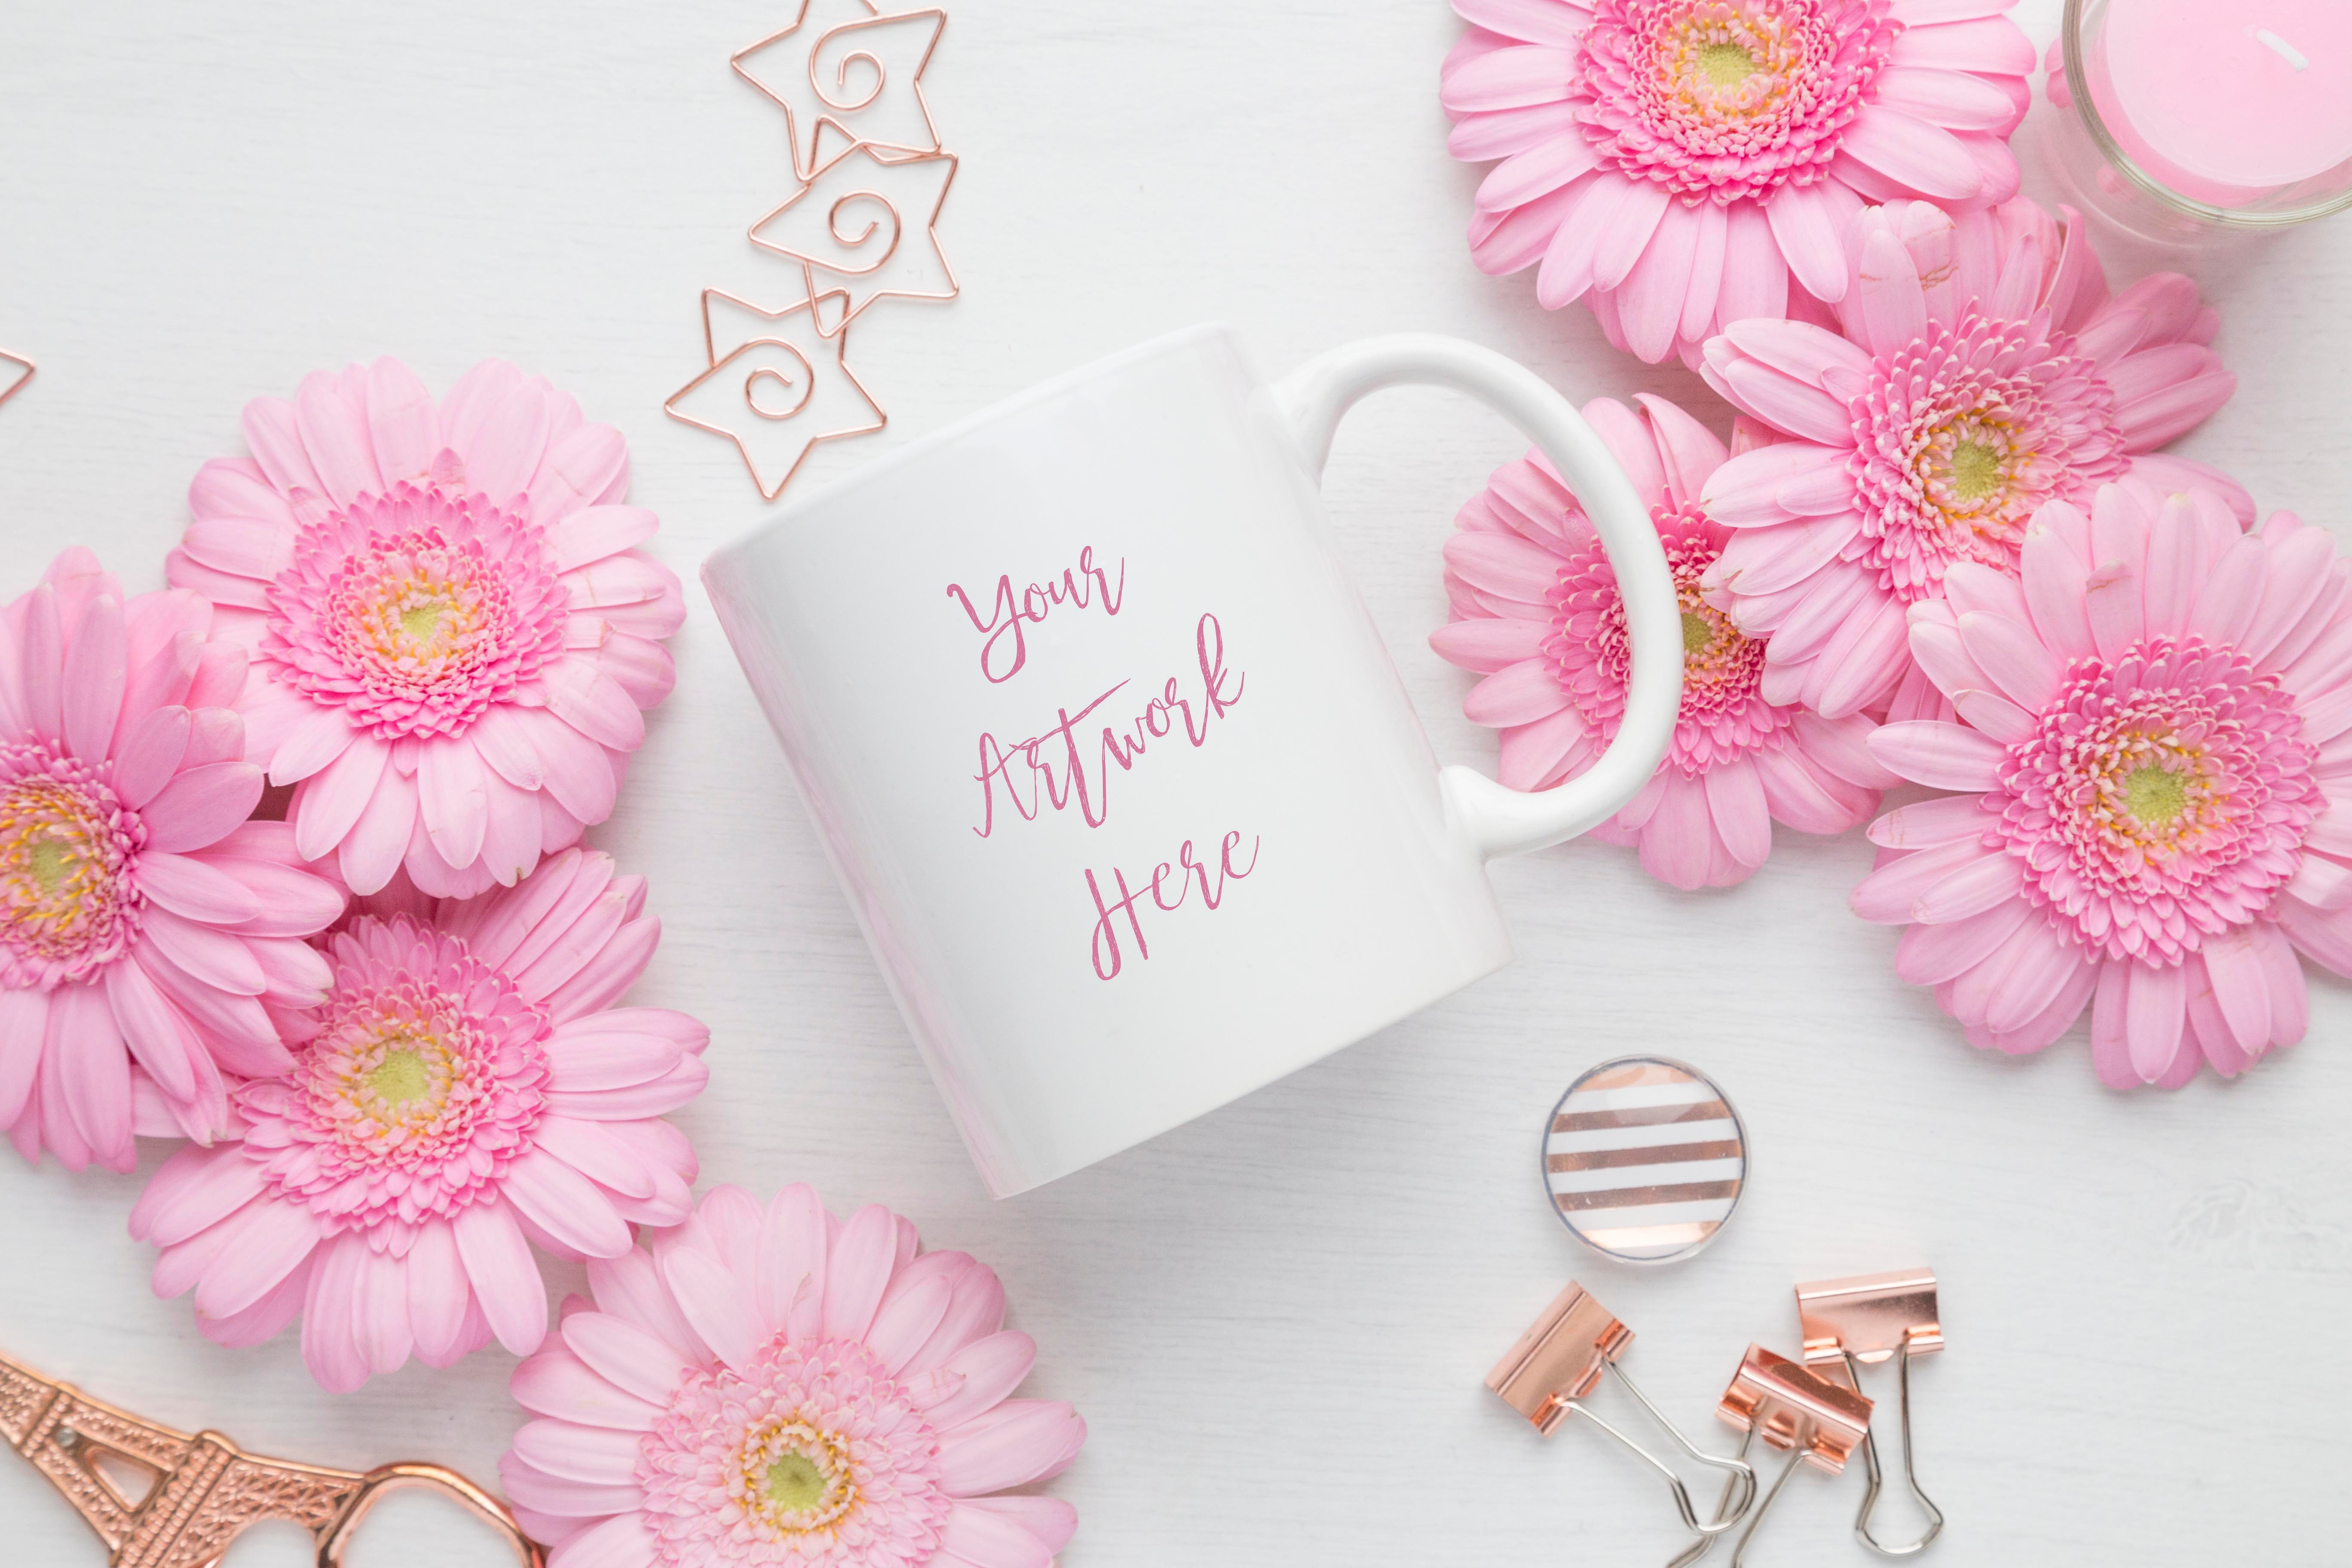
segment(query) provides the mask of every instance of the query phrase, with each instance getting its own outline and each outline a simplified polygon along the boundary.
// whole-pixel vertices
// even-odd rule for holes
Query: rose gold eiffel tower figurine
[[[68,1385],[53,1383],[0,1354],[0,1435],[42,1471],[100,1537],[113,1568],[212,1568],[243,1529],[265,1520],[290,1521],[310,1531],[318,1544],[320,1568],[335,1568],[364,1514],[383,1493],[407,1486],[437,1489],[508,1538],[525,1568],[543,1568],[544,1557],[499,1501],[455,1473],[430,1464],[394,1464],[359,1473],[249,1455],[215,1431],[189,1436],[89,1398]],[[153,1477],[143,1495],[132,1499],[100,1468],[103,1461]]]

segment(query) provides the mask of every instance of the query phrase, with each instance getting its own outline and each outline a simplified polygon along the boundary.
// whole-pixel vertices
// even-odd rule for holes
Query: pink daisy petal
[[[895,1375],[939,1327],[953,1300],[952,1283],[944,1270],[935,1270],[914,1279],[910,1289],[897,1289],[907,1280],[912,1264],[901,1263],[892,1287],[864,1339],[884,1370]]]
[[[1052,1568],[1053,1552],[1046,1543],[1016,1520],[961,1505],[951,1508],[940,1528],[940,1552],[979,1568]]]
[[[698,1336],[721,1362],[739,1372],[749,1371],[767,1336],[747,1288],[716,1257],[688,1246],[676,1246],[656,1255],[661,1277]]]
[[[762,1321],[772,1330],[782,1329],[793,1343],[807,1344],[823,1338],[824,1289],[830,1245],[830,1219],[813,1188],[796,1184],[782,1190],[769,1205],[762,1222],[755,1287]]]
[[[951,1496],[963,1497],[981,1495],[1050,1478],[1072,1463],[1086,1439],[1086,1425],[1066,1404],[1033,1400],[1008,1400],[944,1435],[940,1445],[940,1484]]]
[[[562,1331],[566,1344],[584,1363],[624,1391],[656,1405],[667,1404],[691,1363],[669,1344],[621,1314],[599,1311],[580,1314],[566,1320]]]
[[[1553,0],[1453,0],[1454,10],[1465,20],[1493,32],[1527,42],[1568,47],[1575,45],[1583,31],[1587,14],[1582,7],[1559,4]]]
[[[1716,321],[1721,326],[1750,319],[1779,319],[1788,314],[1791,272],[1763,207],[1753,201],[1732,204],[1726,211],[1726,250]]]
[[[568,1303],[560,1336],[516,1372],[516,1396],[545,1419],[526,1426],[499,1468],[516,1502],[551,1521],[596,1518],[605,1522],[565,1533],[560,1554],[593,1550],[608,1531],[665,1568],[722,1561],[794,1563],[812,1568],[913,1568],[950,1557],[941,1542],[957,1531],[991,1562],[1008,1550],[1049,1554],[1068,1540],[1076,1520],[1066,1506],[1033,1497],[982,1506],[976,1494],[1044,1479],[1069,1462],[1085,1430],[1067,1407],[1006,1399],[1034,1355],[1024,1336],[990,1334],[1003,1312],[993,1276],[959,1253],[920,1254],[911,1225],[876,1207],[837,1226],[805,1188],[790,1188],[764,1207],[725,1187],[654,1243],[659,1264],[642,1250],[589,1265],[596,1304]],[[830,1232],[843,1279],[834,1306],[842,1321],[867,1321],[858,1338],[830,1335],[821,1317]],[[812,1311],[798,1336],[787,1329],[804,1306]]]
[[[557,436],[550,445],[528,492],[531,519],[543,526],[554,526],[626,491],[629,461],[626,443],[615,428],[603,424],[583,424]],[[636,543],[653,532],[652,513],[641,513],[641,521],[628,526],[642,530]]]
[[[638,1446],[635,1434],[541,1417],[524,1424],[514,1435],[511,1447],[517,1458],[549,1477],[595,1486],[625,1486],[634,1484]]]
[[[215,1228],[241,1227],[235,1246],[176,1264],[171,1283],[195,1287],[200,1314],[234,1316],[321,1242],[336,1253],[310,1281],[308,1298],[336,1319],[305,1325],[306,1357],[327,1386],[347,1389],[415,1355],[444,1365],[495,1337],[518,1353],[530,1353],[544,1334],[546,1299],[530,1239],[567,1256],[628,1254],[628,1219],[638,1213],[677,1217],[696,1163],[683,1139],[644,1124],[654,1112],[607,1107],[598,1126],[578,1121],[551,1088],[551,1061],[575,1041],[618,1040],[657,1059],[636,1071],[656,1077],[667,1105],[681,1102],[703,1079],[700,1026],[664,1010],[583,1011],[558,1041],[559,1016],[535,997],[527,973],[557,959],[566,975],[633,980],[646,952],[616,944],[614,924],[642,900],[640,880],[612,876],[609,861],[576,851],[561,860],[548,891],[530,883],[461,905],[437,904],[405,888],[333,935],[322,954],[287,938],[194,937],[199,929],[163,910],[146,918],[175,964],[148,968],[168,998],[193,964],[215,986],[262,984],[295,1050],[248,1064],[236,1095],[240,1141],[222,1152],[259,1183],[258,1195]],[[156,1173],[142,1218],[166,1241],[181,1228],[154,1216],[217,1208],[238,1187],[216,1173],[218,1198],[197,1197],[196,1173],[174,1161]],[[242,829],[226,846],[254,856],[294,852],[281,824]],[[317,882],[275,861],[222,856],[204,864]],[[462,933],[498,932],[506,963]]]
[[[2147,497],[2125,483],[2098,491],[2088,521],[2060,504],[2036,521],[2015,582],[1976,566],[1948,578],[1953,604],[1914,610],[1913,650],[1957,703],[1961,723],[1895,722],[1873,736],[1873,750],[1907,775],[1968,793],[1954,802],[1906,809],[1873,829],[1881,842],[1926,846],[1879,868],[1855,893],[1856,909],[1874,920],[1920,921],[1900,944],[1898,972],[1937,991],[1977,1043],[2021,1051],[2049,1044],[2092,999],[2094,1061],[2104,1082],[2179,1087],[2207,1063],[2230,1077],[2304,1033],[2309,1006],[2294,950],[2352,966],[2352,943],[2337,936],[2336,907],[2352,911],[2352,872],[2326,856],[2329,801],[2317,770],[2339,706],[2352,723],[2352,595],[2344,595],[2333,541],[2286,518],[2241,539],[2224,497]],[[2261,662],[2278,624],[2242,608],[2275,597],[2292,647],[2313,655],[2301,685],[2284,682]],[[1962,683],[1990,680],[2008,694],[2000,700]]]
[[[2226,379],[2197,336],[2210,325],[2190,283],[2164,274],[2109,301],[2070,213],[2063,226],[2024,202],[1952,218],[1917,203],[1866,210],[1847,235],[1864,282],[1836,306],[1844,334],[1864,362],[1821,368],[1789,356],[1804,339],[1789,324],[1735,324],[1706,349],[1706,378],[1748,413],[1835,456],[1852,482],[1858,536],[1839,541],[1841,554],[1872,575],[1872,593],[1902,605],[1936,599],[1955,571],[1972,564],[2015,579],[2030,517],[2048,500],[2086,500],[2100,485],[2122,476],[2138,453],[2203,418],[2227,395]],[[1770,659],[1775,667],[1825,661],[1801,679],[1775,675],[1766,686],[1843,711],[1864,686],[1883,692],[1886,680],[1833,667],[1872,661],[1881,652],[1875,637],[1811,644],[1782,635]],[[2137,543],[2127,585],[2110,573],[2098,646],[2109,656],[2143,631],[2145,537]],[[1776,523],[1801,513],[1799,505],[1735,472],[1727,476],[1727,522]],[[1780,574],[1719,584],[1725,606],[1745,626],[1744,602],[1781,592],[1797,563]],[[1983,46],[1993,37],[1971,20],[1906,32],[1897,52],[1925,30]],[[2124,518],[2085,567],[2091,574],[2133,537]],[[1759,564],[1762,541],[1738,558],[1743,573]],[[1975,283],[1964,300],[1958,278],[1964,262]],[[1825,489],[1815,504],[1843,507],[1844,498]],[[1921,147],[1945,133],[1919,125]]]
[[[1718,476],[1738,461],[1750,464],[1755,485],[1774,490],[1808,469],[1760,453],[1727,461],[1727,447],[1671,403],[1644,397],[1639,412],[1604,400],[1587,411],[1607,441],[1626,458],[1638,490],[1653,498],[1653,516],[1678,584],[1686,651],[1683,720],[1645,808],[1619,814],[1614,828],[1638,837],[1648,868],[1678,887],[1738,881],[1769,855],[1772,818],[1816,831],[1839,831],[1868,813],[1875,789],[1849,783],[1853,774],[1885,777],[1861,752],[1867,720],[1832,729],[1801,727],[1796,711],[1761,689],[1767,641],[1715,606],[1707,589],[1735,537],[1691,497],[1720,494]],[[1486,674],[1464,704],[1467,717],[1501,731],[1500,775],[1516,788],[1545,788],[1588,767],[1621,721],[1628,656],[1614,574],[1571,494],[1533,457],[1496,470],[1485,497],[1467,507],[1445,552],[1450,572],[1507,595],[1513,614],[1495,614],[1475,601],[1431,642],[1444,657]],[[1528,520],[1528,529],[1505,532],[1487,524],[1504,513]],[[1812,757],[1814,747],[1847,755],[1843,763]]]
[[[1598,0],[1590,11],[1562,0],[1485,0],[1475,27],[1441,72],[1441,100],[1457,123],[1449,145],[1463,159],[1511,156],[1516,165],[1481,190],[1482,219],[1471,235],[1482,266],[1499,273],[1527,264],[1551,237],[1538,294],[1550,307],[1586,298],[1610,340],[1654,363],[1672,353],[1691,361],[1707,330],[1752,316],[1783,316],[1791,271],[1822,301],[1843,298],[1849,279],[1842,229],[1864,200],[1932,195],[1998,201],[2014,192],[2016,167],[2000,141],[2021,115],[2032,49],[2000,9],[1911,29],[1882,7],[1846,7],[1818,0]],[[1593,167],[1602,172],[1573,203],[1553,197]],[[1937,36],[1925,49],[1906,41],[1922,29]]]
[[[855,1213],[829,1248],[824,1299],[824,1333],[830,1339],[863,1339],[868,1331],[891,1273],[896,1247],[895,1216],[880,1206],[869,1205]]]
[[[446,1366],[476,1347],[467,1332],[474,1300],[452,1225],[437,1219],[420,1226],[407,1258],[406,1276],[409,1312],[417,1353],[429,1366]]]
[[[181,705],[207,669],[228,677],[242,658],[234,647],[206,640],[207,608],[179,591],[129,599],[85,551],[68,551],[32,593],[0,612],[0,991],[12,1039],[0,1061],[0,1121],[29,1158],[50,1147],[70,1163],[129,1166],[134,1121],[208,1134],[225,1111],[222,1069],[243,1071],[278,1057],[272,1023],[250,1000],[266,984],[241,934],[263,920],[267,889],[247,863],[212,858],[208,851],[238,832],[260,797],[259,769],[238,759],[245,741],[234,713]],[[341,911],[339,896],[276,912],[274,929],[309,937]]]
[[[646,1568],[658,1561],[659,1541],[639,1514],[625,1513],[607,1518],[562,1542],[550,1554],[550,1568]]]
[[[1880,762],[1903,777],[1937,788],[1959,790],[1986,790],[1995,785],[2005,753],[1997,743],[1962,726],[1932,721],[1914,721],[1885,726],[1870,738],[1870,748]]]
[[[290,814],[308,858],[342,860],[355,885],[372,892],[406,858],[435,887],[455,894],[519,877],[540,852],[520,804],[502,795],[495,844],[482,756],[465,743],[488,715],[548,700],[584,731],[585,745],[501,773],[516,792],[561,790],[563,812],[585,823],[610,812],[613,768],[607,754],[641,743],[638,703],[666,697],[672,679],[656,642],[675,630],[684,603],[675,577],[635,549],[654,531],[650,512],[610,504],[626,476],[626,449],[611,428],[582,423],[572,401],[495,362],[468,374],[439,411],[406,367],[391,360],[305,381],[293,405],[261,399],[247,411],[253,465],[209,465],[191,491],[195,518],[173,579],[228,606],[268,612],[238,705],[253,721],[250,753],[282,783],[302,782]],[[617,651],[612,671],[564,650],[574,616],[590,609],[639,642]],[[386,743],[421,740],[438,752],[422,772],[404,763],[398,773],[423,785],[387,784]],[[539,750],[514,744],[515,726],[493,721],[491,766]],[[549,778],[550,766],[590,776]]]
[[[1045,1543],[1049,1552],[1059,1552],[1074,1536],[1078,1520],[1074,1508],[1060,1500],[1041,1496],[1009,1494],[985,1498],[959,1499],[957,1508],[960,1512],[978,1511],[996,1514],[1017,1522]]]

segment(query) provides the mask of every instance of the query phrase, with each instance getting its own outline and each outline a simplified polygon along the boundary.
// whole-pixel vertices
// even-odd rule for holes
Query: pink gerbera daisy
[[[210,1140],[226,1121],[226,1074],[275,1072],[289,1061],[274,1013],[314,1004],[325,990],[326,967],[304,941],[341,914],[342,890],[302,868],[281,825],[247,822],[263,791],[261,770],[244,761],[242,725],[229,707],[246,679],[244,650],[207,634],[212,611],[195,595],[173,591],[129,597],[86,549],[60,554],[36,589],[0,609],[0,1122],[26,1160],[50,1150],[68,1166],[134,1167],[134,1131]]]
[[[1727,456],[1724,446],[1675,404],[1644,395],[1641,416],[1606,398],[1587,405],[1585,416],[1634,481],[1663,542],[1683,615],[1685,678],[1678,724],[1665,761],[1633,802],[1594,833],[1612,843],[1637,843],[1644,869],[1679,889],[1736,884],[1769,856],[1774,818],[1809,832],[1837,833],[1864,821],[1893,779],[1870,756],[1864,742],[1873,722],[1858,715],[1833,721],[1766,699],[1759,689],[1767,648],[1701,596],[1699,582],[1729,537],[1694,500]],[[1444,553],[1454,620],[1430,639],[1443,658],[1486,676],[1464,700],[1466,715],[1500,731],[1500,779],[1517,790],[1546,789],[1591,767],[1613,738],[1622,714],[1630,659],[1623,606],[1611,563],[1580,502],[1538,453],[1496,469],[1487,489],[1464,507]]]
[[[877,1205],[837,1221],[806,1185],[793,1185],[762,1207],[740,1187],[715,1188],[684,1226],[655,1234],[650,1247],[589,1263],[593,1300],[566,1301],[559,1339],[515,1371],[512,1392],[538,1418],[520,1427],[499,1468],[520,1522],[551,1550],[550,1568],[1045,1568],[1075,1531],[1075,1510],[1050,1497],[995,1494],[1058,1475],[1079,1453],[1087,1427],[1067,1404],[1007,1397],[1030,1372],[1036,1348],[1026,1334],[1003,1330],[1004,1294],[993,1272],[961,1252],[921,1252],[913,1225]]]
[[[177,1152],[156,1172],[131,1215],[131,1233],[162,1247],[153,1286],[165,1298],[194,1289],[199,1326],[221,1344],[255,1344],[301,1315],[303,1356],[321,1386],[342,1393],[417,1357],[445,1366],[495,1337],[518,1355],[536,1350],[546,1328],[547,1297],[530,1244],[567,1258],[618,1256],[631,1247],[630,1222],[673,1224],[688,1213],[696,1161],[684,1137],[661,1119],[704,1087],[706,1029],[682,1013],[613,1006],[652,956],[659,922],[642,914],[643,879],[614,876],[609,857],[573,848],[549,860],[516,888],[460,902],[396,895],[400,913],[362,912],[326,941],[331,989],[299,1022],[291,1068],[236,1088],[235,1141]]]
[[[1713,476],[1704,499],[1712,516],[1738,531],[1708,577],[1712,596],[1749,634],[1770,634],[1764,692],[1837,717],[1895,700],[1897,717],[1917,716],[1933,693],[1905,654],[1905,606],[1936,597],[1954,563],[1973,561],[2013,576],[2025,521],[2047,500],[2084,501],[2097,485],[2128,473],[2161,491],[2191,482],[2221,490],[2249,523],[2252,503],[2231,481],[2189,459],[2149,455],[2226,403],[2236,383],[2208,347],[2219,322],[2184,275],[2155,274],[2114,299],[2074,213],[2065,208],[2063,228],[2030,200],[1956,220],[1927,204],[1900,204],[1867,211],[1851,228],[1859,283],[1838,308],[1843,334],[1792,321],[1735,321],[1706,345],[1704,375],[1732,404],[1792,439],[1736,458]]]
[[[515,880],[610,814],[625,757],[643,741],[642,712],[671,689],[674,666],[661,642],[681,624],[684,602],[675,575],[636,548],[656,531],[652,512],[618,504],[628,486],[627,447],[614,427],[585,422],[574,399],[499,361],[485,362],[461,378],[439,408],[411,370],[390,358],[306,378],[293,401],[256,399],[243,415],[251,458],[207,462],[190,489],[193,522],[169,563],[170,580],[214,601],[221,627],[252,650],[251,678],[242,698],[248,757],[295,791],[289,816],[304,856],[334,860],[354,892],[375,892],[401,868],[429,895],[467,897]]]
[[[1537,296],[1549,309],[1585,298],[1612,342],[1654,363],[1674,351],[1691,360],[1706,338],[1735,321],[1806,313],[1845,299],[1853,275],[1843,231],[1865,202],[1927,196],[1957,208],[2004,201],[2016,193],[2020,172],[2005,141],[2029,105],[2033,48],[2005,14],[2012,0],[1454,0],[1472,26],[1443,68],[1441,100],[1455,125],[1448,146],[1463,161],[1502,159],[1480,185],[1469,237],[1475,265],[1497,276],[1540,262]]]
[[[2305,1034],[2309,1002],[2296,952],[2352,975],[2352,574],[2326,531],[2282,512],[2246,535],[2222,496],[2179,492],[2152,506],[2130,486],[2097,491],[2090,516],[2061,501],[2040,510],[2021,542],[2021,580],[1973,562],[1951,569],[1946,598],[1910,609],[1910,648],[1958,718],[1893,722],[1872,736],[1872,750],[1903,777],[1959,794],[1893,811],[1870,829],[1887,855],[1853,895],[1856,912],[1881,923],[1909,924],[1897,951],[1897,973],[1929,985],[1974,1044],[2018,1053],[2046,1047],[2090,1005],[2095,1064],[2108,1084],[2181,1086],[2206,1062],[2226,1077]]]

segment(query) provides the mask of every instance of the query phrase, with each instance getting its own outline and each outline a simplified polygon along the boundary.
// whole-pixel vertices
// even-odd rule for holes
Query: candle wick
[[[2307,68],[2310,63],[2309,58],[2284,39],[2268,28],[2256,27],[2248,29],[2254,39],[2272,50],[2289,64],[2294,70],[2300,72]]]

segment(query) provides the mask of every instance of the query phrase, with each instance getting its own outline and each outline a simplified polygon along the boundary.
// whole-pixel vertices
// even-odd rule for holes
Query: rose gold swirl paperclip
[[[113,1568],[212,1568],[246,1528],[267,1520],[289,1521],[309,1531],[317,1543],[319,1568],[338,1568],[352,1536],[370,1509],[386,1493],[407,1487],[437,1490],[489,1524],[508,1541],[523,1568],[544,1568],[544,1556],[499,1500],[452,1471],[428,1464],[397,1463],[360,1473],[249,1455],[215,1431],[188,1435],[90,1399],[70,1386],[51,1382],[0,1355],[0,1434],[44,1474],[100,1536]],[[100,1456],[154,1478],[142,1497],[131,1498],[100,1468]]]
[[[37,374],[37,365],[31,358],[0,348],[0,360],[21,366],[22,374],[15,378],[4,390],[0,390],[0,405],[5,405],[26,387]]]
[[[957,154],[946,152],[908,153],[865,144],[848,149],[821,165],[803,187],[751,226],[746,235],[753,245],[800,264],[810,300],[820,301],[834,292],[844,297],[844,315],[831,329],[825,328],[821,310],[814,317],[823,336],[835,337],[869,306],[885,298],[945,303],[960,295],[960,283],[939,242],[937,223],[961,163]],[[937,167],[938,190],[920,230],[947,281],[939,290],[882,287],[879,283],[907,239],[907,221],[891,197],[866,184],[849,161],[856,157],[881,169],[899,170],[925,164]],[[803,213],[803,234],[773,237],[763,232]],[[820,291],[814,275],[820,270],[848,280],[848,287]],[[821,248],[812,243],[813,237],[831,242]]]
[[[935,152],[941,144],[922,89],[922,79],[945,27],[946,11],[932,7],[884,15],[868,0],[804,0],[794,22],[730,56],[732,70],[785,112],[796,175],[804,182],[812,178],[820,163],[822,132],[828,124],[856,145],[868,142],[907,152]],[[892,84],[887,63],[870,47],[853,47],[833,63],[829,88],[823,67],[826,48],[843,35],[926,18],[932,26],[908,81],[929,140],[919,146],[867,135],[845,121],[876,106]],[[804,79],[814,104],[795,105],[799,80]],[[754,58],[774,51],[773,71],[755,69]],[[860,92],[850,86],[853,67],[870,77]],[[813,112],[803,147],[802,119],[803,107]],[[804,39],[807,53],[795,63],[793,47]],[[848,19],[824,23],[830,14],[845,14]],[[863,37],[850,37],[844,43],[864,44]]]
[[[765,501],[777,500],[820,443],[884,429],[888,418],[845,360],[846,327],[829,336],[817,325],[817,301],[810,298],[774,311],[712,287],[702,291],[708,368],[665,401],[664,409],[670,417],[731,440]],[[803,416],[816,395],[820,379],[835,377],[870,411],[872,421],[815,434],[793,433],[800,440],[788,463],[780,458],[762,465],[758,437],[772,426],[784,426]],[[718,353],[710,310],[714,300],[724,300],[774,324],[721,355]],[[705,416],[685,406],[708,386],[738,388],[741,407],[718,398],[727,416]],[[795,342],[796,317],[805,310],[808,338]]]

